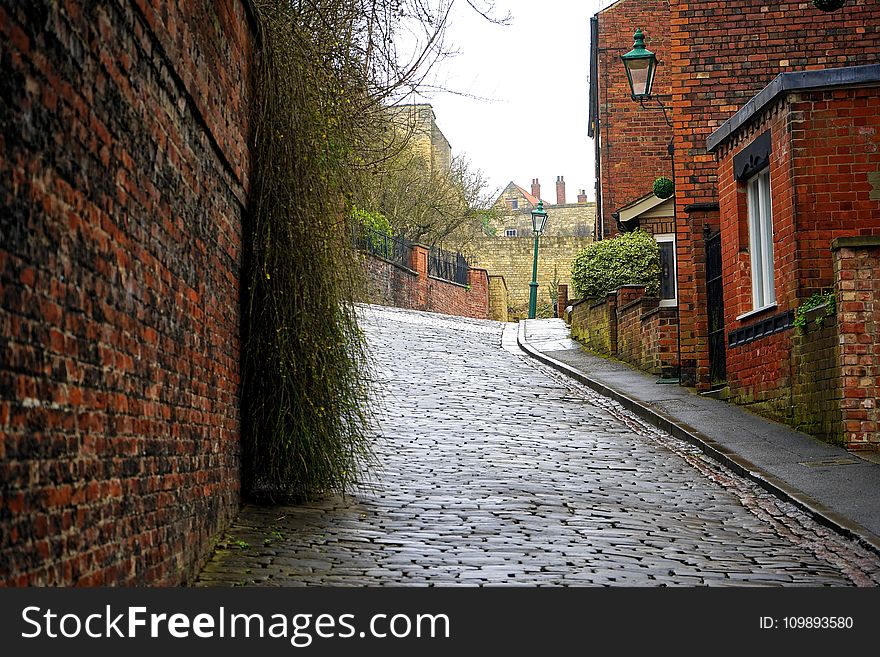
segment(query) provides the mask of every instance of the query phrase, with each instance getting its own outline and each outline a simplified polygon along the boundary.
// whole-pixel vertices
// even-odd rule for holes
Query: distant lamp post
[[[540,235],[542,235],[545,229],[548,215],[543,206],[543,201],[540,200],[536,209],[531,212],[534,241],[533,273],[530,285],[529,310],[528,319],[534,319],[536,315],[537,293],[538,286],[537,277],[538,249]]]
[[[634,42],[632,50],[621,56],[623,60],[631,90],[632,98],[636,100],[643,99],[650,97],[657,62],[656,55],[644,47],[644,35],[639,27],[634,34]]]

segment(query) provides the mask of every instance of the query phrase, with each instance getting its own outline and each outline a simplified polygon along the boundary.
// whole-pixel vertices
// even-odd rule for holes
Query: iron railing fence
[[[380,231],[362,225],[355,227],[353,240],[356,248],[365,251],[406,268],[410,268],[412,247],[402,236],[395,237]]]
[[[462,285],[468,285],[468,263],[466,258],[459,252],[452,253],[433,246],[430,250],[428,260],[428,273],[429,275]]]

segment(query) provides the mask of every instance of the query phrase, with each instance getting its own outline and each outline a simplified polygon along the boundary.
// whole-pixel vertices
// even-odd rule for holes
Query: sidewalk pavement
[[[519,323],[517,340],[522,350],[542,362],[613,398],[635,414],[674,435],[697,445],[707,454],[784,499],[804,509],[820,522],[856,539],[880,553],[880,461],[875,454],[863,457],[752,413],[739,406],[699,394],[693,390],[674,383],[658,382],[658,377],[637,370],[623,363],[594,355],[570,338],[569,329],[562,319],[524,320]]]

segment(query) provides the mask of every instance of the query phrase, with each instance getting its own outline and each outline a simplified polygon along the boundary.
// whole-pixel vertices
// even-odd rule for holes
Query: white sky
[[[585,189],[590,200],[595,199],[594,182],[593,141],[587,137],[589,53],[589,18],[612,0],[496,0],[496,14],[503,15],[508,10],[513,17],[508,26],[493,25],[476,14],[464,0],[456,0],[446,42],[461,53],[440,63],[435,75],[440,86],[479,98],[436,92],[423,99],[433,105],[438,126],[452,145],[453,154],[467,156],[473,168],[482,170],[492,189],[499,191],[512,180],[529,191],[532,178],[540,179],[542,196],[549,203],[556,203],[555,180],[560,175],[565,177],[567,202],[575,202],[578,190]]]

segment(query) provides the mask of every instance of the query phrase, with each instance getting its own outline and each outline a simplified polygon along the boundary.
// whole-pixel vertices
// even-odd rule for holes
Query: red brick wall
[[[792,360],[794,364],[792,398],[792,410],[791,425],[826,442],[843,445],[841,373],[838,360],[838,327],[834,317],[824,317],[824,306],[807,313],[807,324],[804,330],[796,330],[792,336]],[[854,358],[852,364],[858,364],[858,358]]]
[[[838,304],[839,358],[842,380],[842,417],[845,445],[852,450],[880,450],[880,413],[877,406],[880,395],[880,239],[863,237],[835,240],[834,253],[835,290]]]
[[[656,375],[662,374],[672,377],[676,375],[678,364],[677,311],[673,308],[657,308],[643,312],[641,319],[641,369]]]
[[[239,0],[191,1],[184,10],[142,0],[134,3],[5,3],[0,10],[0,193],[0,299],[0,341],[4,355],[0,383],[0,585],[173,585],[189,580],[210,548],[210,539],[230,521],[239,504],[239,282],[242,230],[248,166],[246,92],[253,31]]]
[[[718,213],[688,216],[684,207],[696,203],[717,201],[715,161],[706,150],[706,138],[780,72],[880,62],[880,51],[864,44],[877,42],[880,35],[880,1],[848,2],[842,10],[829,13],[819,11],[808,2],[788,2],[768,3],[764,0],[734,0],[723,3],[700,3],[670,0],[670,60],[676,155],[676,196],[678,224],[679,294],[682,328],[682,380],[708,386],[708,352],[706,338],[704,249],[702,235],[704,222],[717,229]]]
[[[632,201],[651,193],[654,180],[661,176],[672,177],[672,161],[666,149],[672,138],[672,128],[668,126],[657,100],[668,106],[670,102],[671,69],[669,59],[669,3],[665,0],[623,0],[598,13],[599,136],[601,149],[600,165],[603,237],[610,237],[618,232],[611,213]],[[656,98],[645,101],[644,106],[633,100],[624,67],[620,56],[632,49],[634,31],[640,27],[646,36],[645,47],[655,53],[659,62],[653,88]]]
[[[802,300],[833,285],[831,242],[836,237],[880,234],[880,199],[870,199],[872,188],[867,174],[880,171],[880,95],[876,89],[854,89],[803,92],[779,99],[749,126],[718,150],[718,183],[724,269],[725,325],[728,332],[760,321],[768,315],[796,309]],[[774,239],[774,270],[777,306],[767,313],[736,319],[752,309],[748,222],[744,185],[733,180],[733,157],[767,129],[771,132],[770,174]],[[741,403],[757,403],[776,418],[786,420],[799,413],[789,403],[793,372],[796,376],[801,360],[790,352],[793,342],[782,335],[727,349],[728,381],[733,399]]]
[[[461,285],[427,275],[428,249],[422,245],[415,245],[412,250],[411,263],[412,269],[407,269],[380,258],[364,254],[364,260],[369,286],[368,297],[371,302],[390,306],[482,319],[489,319],[489,273],[483,269],[469,269],[469,288]]]
[[[604,300],[588,299],[574,302],[570,316],[571,335],[575,338],[585,343],[594,351],[605,354],[616,354],[618,350],[617,333],[617,293],[609,293]]]
[[[627,286],[618,290],[617,297],[617,354],[620,358],[640,368],[642,363],[642,342],[641,319],[645,304],[654,303],[651,308],[656,307],[657,299],[649,300],[644,298],[645,286]]]

